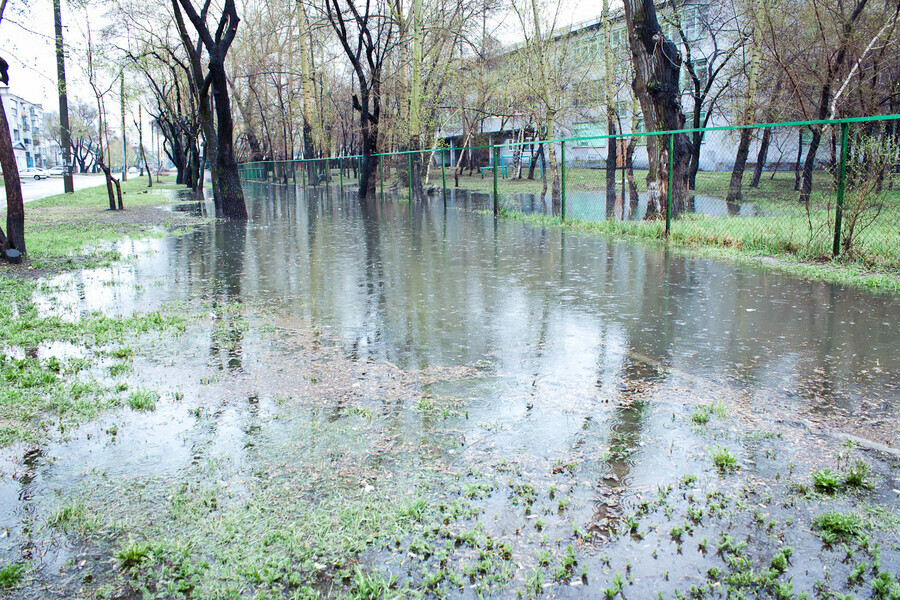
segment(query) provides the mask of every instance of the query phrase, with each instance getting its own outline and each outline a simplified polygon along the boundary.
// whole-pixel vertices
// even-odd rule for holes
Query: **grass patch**
[[[70,269],[107,263],[119,258],[117,253],[107,245],[112,242],[127,236],[131,238],[158,235],[181,226],[199,222],[197,218],[173,211],[156,211],[151,209],[174,201],[170,190],[184,188],[167,181],[148,189],[144,178],[135,178],[122,183],[125,211],[109,211],[105,185],[79,190],[72,194],[62,194],[27,203],[25,207],[27,258],[34,268]],[[17,272],[22,269],[5,264],[0,272]],[[0,212],[0,219],[5,219],[5,210]]]
[[[832,511],[818,515],[813,521],[813,529],[818,532],[825,544],[831,544],[837,541],[849,541],[854,540],[859,542],[864,539],[867,526],[865,520],[855,514]]]
[[[28,567],[22,563],[11,563],[13,564],[4,565],[0,570],[0,589],[8,589],[16,586],[21,580]]]
[[[714,464],[721,473],[728,473],[736,471],[739,467],[735,455],[725,448],[717,445],[716,447],[709,450],[710,455]]]
[[[744,188],[744,202],[754,202],[755,216],[707,216],[697,213],[686,213],[673,221],[669,244],[717,257],[724,257],[758,264],[760,257],[775,258],[766,265],[795,275],[881,291],[900,292],[900,244],[896,235],[900,227],[900,191],[885,191],[884,207],[878,218],[865,230],[857,234],[852,251],[835,261],[830,260],[835,199],[830,188],[830,175],[817,172],[815,185],[820,191],[813,194],[809,216],[804,207],[797,204],[797,192],[793,191],[793,177],[786,174],[764,182],[755,190]],[[606,220],[604,213],[603,171],[571,168],[567,172],[567,227],[608,235],[635,237],[653,240],[664,240],[665,220],[628,221]],[[501,215],[541,225],[564,225],[559,217],[540,214],[525,214],[520,210],[521,193],[541,194],[541,181],[505,180],[498,186],[502,201]],[[696,195],[723,199],[728,191],[727,173],[700,172],[697,179]],[[483,180],[477,177],[461,177],[460,188],[491,194],[492,182],[489,177]],[[642,182],[645,174],[636,172],[636,179]]]
[[[142,389],[131,391],[127,399],[127,405],[134,410],[141,411],[152,411],[156,409],[156,405],[159,398],[159,394],[153,391]]]
[[[98,313],[91,314],[76,321],[41,314],[35,302],[39,289],[39,283],[24,279],[0,277],[0,339],[4,340],[7,354],[0,352],[0,424],[0,447],[22,440],[36,440],[46,433],[52,424],[85,421],[104,411],[121,405],[120,397],[92,373],[106,353],[102,348],[116,343],[116,354],[126,353],[121,341],[152,332],[166,332],[177,336],[187,328],[188,317],[159,311],[128,317],[111,317]],[[64,342],[83,349],[87,357],[45,358],[40,356],[40,348],[53,342]],[[115,368],[116,374],[125,369]]]

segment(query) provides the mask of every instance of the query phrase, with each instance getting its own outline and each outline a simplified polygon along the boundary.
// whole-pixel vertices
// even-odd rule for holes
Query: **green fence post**
[[[566,165],[565,144],[565,140],[561,144],[561,219],[564,223],[566,216]]]
[[[667,187],[665,237],[668,238],[670,234],[672,213],[674,178],[674,133],[669,134],[668,147],[668,182]]]
[[[441,154],[442,184],[442,191],[444,207],[446,208],[447,200],[446,182],[446,178],[445,161],[443,155],[443,151]]]
[[[493,211],[496,217],[499,213],[498,177],[498,167],[499,149],[495,146],[492,145],[493,167]]]
[[[412,162],[412,154],[411,152],[407,154],[408,160],[408,184],[409,196],[410,208],[412,204],[413,195]]]
[[[383,164],[384,160],[384,156],[379,156],[380,183],[381,199],[382,205],[384,200],[384,166]]]
[[[846,168],[848,149],[848,123],[844,122],[841,125],[841,148],[836,210],[835,217],[835,226],[833,246],[833,258],[837,258],[840,253],[841,234],[843,205],[844,201],[846,181]]]

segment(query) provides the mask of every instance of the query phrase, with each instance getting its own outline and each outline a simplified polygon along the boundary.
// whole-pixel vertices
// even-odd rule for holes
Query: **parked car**
[[[33,177],[36,181],[37,180],[49,178],[50,174],[43,169],[35,167],[30,167],[19,171],[20,178],[29,178]]]
[[[51,168],[47,169],[47,173],[51,176],[61,176],[64,174],[65,168],[62,164]]]

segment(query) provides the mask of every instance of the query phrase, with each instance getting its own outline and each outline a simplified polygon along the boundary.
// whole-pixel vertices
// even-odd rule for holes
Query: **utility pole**
[[[74,193],[73,175],[71,170],[72,166],[70,151],[71,144],[67,100],[65,68],[60,0],[53,0],[55,28],[57,66],[58,76],[59,109],[61,148],[64,163],[63,180],[65,193]]]

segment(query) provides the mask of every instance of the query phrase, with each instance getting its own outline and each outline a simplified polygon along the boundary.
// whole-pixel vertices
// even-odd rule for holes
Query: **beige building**
[[[13,145],[16,162],[20,170],[30,167],[46,168],[56,163],[51,158],[50,137],[44,129],[44,113],[42,105],[30,102],[12,93],[9,87],[0,85],[0,93],[2,97]]]

